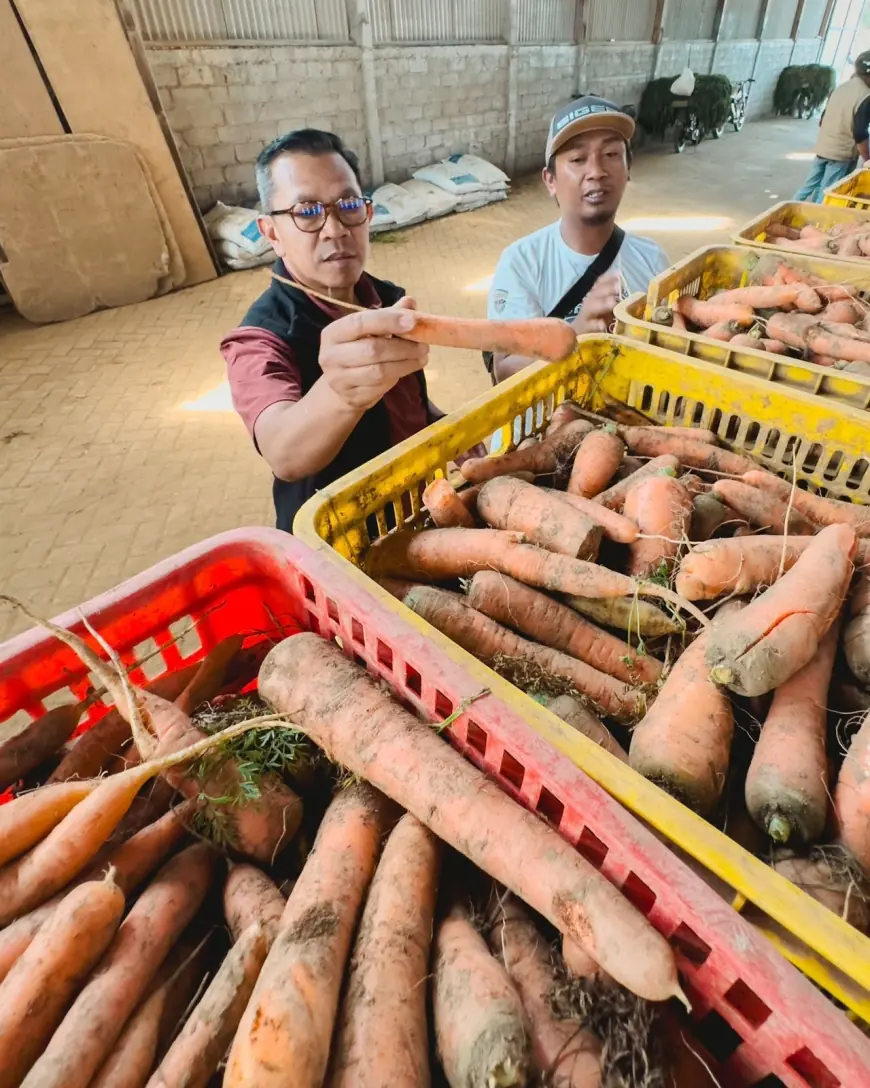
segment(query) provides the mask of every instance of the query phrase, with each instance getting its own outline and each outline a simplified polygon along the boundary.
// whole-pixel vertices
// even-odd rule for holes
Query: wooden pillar
[[[800,27],[806,4],[806,0],[798,0],[798,2],[793,23],[791,36],[794,41],[798,41]]]
[[[574,90],[581,94],[585,93],[587,89],[586,82],[587,67],[586,62],[587,36],[587,5],[586,0],[575,0],[574,19],[575,65],[574,82]]]
[[[652,36],[652,43],[660,47],[663,37],[663,28],[669,0],[657,0]]]
[[[372,31],[368,0],[347,0],[347,15],[351,38],[360,51],[360,58],[363,94],[363,110],[368,158],[372,184],[375,188],[385,183],[382,138],[380,125]]]
[[[729,0],[718,0],[714,20],[712,35],[714,46],[711,62],[711,73],[715,73],[717,56],[724,18]]]
[[[757,33],[757,37],[758,41],[756,55],[753,65],[751,77],[756,80],[760,62],[764,38],[768,23],[769,17],[772,7],[772,0],[763,0],[760,12]]]

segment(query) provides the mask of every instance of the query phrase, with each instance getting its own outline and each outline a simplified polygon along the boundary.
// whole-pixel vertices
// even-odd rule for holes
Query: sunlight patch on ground
[[[816,157],[813,152],[791,152],[785,156],[786,159],[792,161],[806,162],[813,161]]]
[[[631,231],[640,231],[674,233],[686,233],[712,231],[725,231],[734,226],[734,220],[728,217],[716,216],[703,216],[664,215],[637,217],[620,223],[624,229]]]
[[[199,412],[229,412],[234,411],[228,382],[224,381],[219,385],[196,399],[181,403],[180,408],[186,411]]]
[[[475,293],[484,293],[489,291],[493,278],[493,273],[477,281],[466,285],[464,289],[465,291]]]

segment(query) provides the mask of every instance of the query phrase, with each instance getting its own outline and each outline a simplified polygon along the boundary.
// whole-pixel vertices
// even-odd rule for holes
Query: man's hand
[[[618,273],[610,272],[599,278],[588,293],[578,315],[571,322],[578,335],[586,333],[607,332],[614,319],[613,311],[621,296],[620,285],[620,277]]]
[[[427,364],[429,350],[428,346],[401,339],[402,334],[412,330],[416,321],[413,300],[405,298],[393,307],[355,312],[330,323],[322,332],[319,359],[324,378],[332,391],[344,404],[358,412],[366,411],[378,402],[402,378],[423,368]]]

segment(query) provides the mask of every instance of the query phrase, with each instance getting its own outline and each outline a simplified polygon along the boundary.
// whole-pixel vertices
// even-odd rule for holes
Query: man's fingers
[[[336,343],[345,343],[372,337],[399,336],[413,329],[416,323],[416,317],[413,311],[406,307],[391,307],[375,310],[358,311],[338,319],[327,326],[321,337]]]
[[[330,353],[330,364],[352,369],[385,363],[399,362],[403,360],[414,361],[420,367],[428,356],[428,345],[415,343],[397,338],[393,339],[381,338],[365,338],[335,347]]]
[[[417,304],[415,299],[406,295],[399,299],[395,305],[396,308],[401,308],[415,310],[417,309]]]

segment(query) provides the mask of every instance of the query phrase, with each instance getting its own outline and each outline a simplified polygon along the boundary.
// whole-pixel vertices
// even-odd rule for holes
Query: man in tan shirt
[[[825,189],[843,179],[856,167],[859,155],[865,162],[868,157],[868,126],[870,122],[870,52],[864,52],[856,59],[854,75],[834,91],[829,100],[820,122],[820,130],[815,150],[816,158],[807,181],[795,196],[794,200],[821,203]]]

